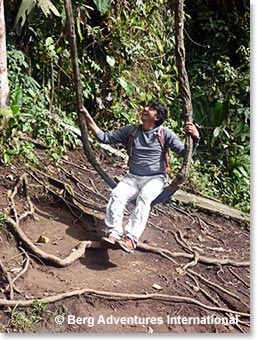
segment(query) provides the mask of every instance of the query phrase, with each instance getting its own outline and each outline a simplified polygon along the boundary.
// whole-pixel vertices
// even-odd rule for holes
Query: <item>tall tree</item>
[[[6,40],[6,32],[5,25],[4,4],[4,0],[0,0],[0,110],[5,109],[8,107],[8,103],[9,89],[7,71],[7,61]]]

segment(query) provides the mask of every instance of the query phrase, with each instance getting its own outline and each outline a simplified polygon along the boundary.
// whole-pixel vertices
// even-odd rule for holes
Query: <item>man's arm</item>
[[[83,107],[83,109],[81,111],[84,115],[86,121],[89,128],[92,132],[95,137],[100,131],[100,129],[85,107]]]
[[[80,111],[83,113],[86,120],[88,126],[91,131],[96,138],[98,142],[105,144],[115,144],[120,143],[126,145],[128,141],[132,128],[133,130],[133,126],[126,126],[113,131],[102,131],[95,122],[94,120],[89,113],[86,108],[82,107],[84,108]]]
[[[165,128],[166,132],[167,136],[166,135],[167,146],[173,151],[179,155],[179,156],[184,157],[184,153],[185,149],[184,148],[184,144],[176,135],[173,131],[166,129]],[[184,127],[184,131],[192,136],[193,140],[193,154],[196,149],[200,138],[199,133],[196,127],[193,123],[186,123]]]

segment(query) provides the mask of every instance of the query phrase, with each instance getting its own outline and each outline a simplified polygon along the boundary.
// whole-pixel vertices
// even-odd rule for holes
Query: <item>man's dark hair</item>
[[[156,126],[160,126],[168,117],[168,114],[167,107],[163,104],[157,100],[153,99],[149,101],[147,106],[152,108],[157,111],[157,114],[160,119],[159,120],[155,122]]]

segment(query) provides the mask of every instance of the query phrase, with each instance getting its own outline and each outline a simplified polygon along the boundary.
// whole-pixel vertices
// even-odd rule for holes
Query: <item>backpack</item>
[[[162,148],[163,153],[164,157],[165,167],[165,171],[167,179],[167,182],[169,182],[169,173],[170,169],[169,160],[169,149],[165,144],[165,139],[163,133],[163,127],[164,126],[160,125],[156,134],[156,136],[158,139]],[[134,139],[138,130],[139,126],[134,126],[129,136],[128,147],[127,149],[128,151],[129,158],[130,160],[133,154]]]

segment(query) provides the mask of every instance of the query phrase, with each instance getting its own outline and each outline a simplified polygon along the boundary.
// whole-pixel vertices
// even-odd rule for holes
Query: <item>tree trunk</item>
[[[80,112],[83,106],[83,98],[81,85],[80,78],[80,74],[78,62],[77,46],[76,39],[75,27],[72,9],[71,0],[65,0],[64,2],[66,14],[67,21],[67,25],[69,36],[71,53],[73,69],[74,80],[74,84],[76,92],[77,112],[78,115],[84,152],[88,159],[88,160],[94,168],[100,175],[107,184],[112,188],[116,186],[116,182],[106,173],[104,171],[100,166],[97,161],[91,147],[88,137],[88,131],[85,119],[83,113]]]
[[[175,13],[175,38],[176,46],[175,44],[176,61],[178,70],[179,78],[179,87],[180,93],[182,100],[182,118],[186,124],[186,122],[192,122],[192,111],[191,94],[190,89],[185,63],[184,31],[184,0],[177,0],[176,4]],[[192,154],[193,146],[193,141],[191,136],[187,134],[185,144],[185,153],[182,166],[180,170],[171,184],[153,201],[152,205],[167,201],[180,187],[184,183],[187,178],[189,173]]]
[[[5,27],[4,6],[4,0],[0,0],[0,110],[8,107],[8,102],[9,90],[7,72],[7,61],[6,42],[6,31]]]

